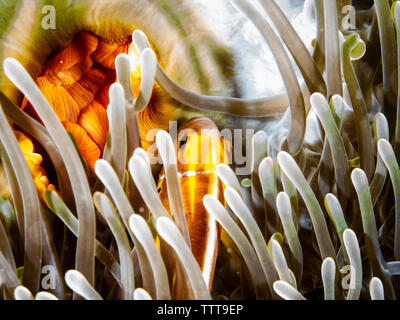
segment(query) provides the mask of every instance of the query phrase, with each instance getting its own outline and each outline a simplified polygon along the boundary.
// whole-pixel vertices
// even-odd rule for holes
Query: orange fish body
[[[229,148],[224,139],[220,137],[219,130],[213,121],[204,117],[190,119],[178,129],[177,158],[177,165],[179,181],[189,234],[192,252],[200,267],[204,278],[210,289],[212,282],[216,261],[220,236],[220,227],[215,220],[208,213],[203,204],[203,197],[208,194],[213,194],[222,202],[224,201],[223,194],[224,186],[217,176],[216,171],[217,164],[226,163],[228,158],[227,153]],[[158,184],[159,195],[163,204],[170,213],[167,188],[164,176],[164,172],[162,170]]]

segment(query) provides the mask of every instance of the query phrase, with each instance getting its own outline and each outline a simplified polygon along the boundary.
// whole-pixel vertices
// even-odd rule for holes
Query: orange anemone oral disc
[[[116,81],[116,76],[114,64],[114,60],[119,53],[128,51],[129,43],[119,44],[108,44],[89,33],[83,32],[76,36],[70,45],[44,64],[42,73],[36,80],[38,86],[64,126],[68,130],[73,134],[84,158],[92,168],[101,155],[105,144],[108,132],[108,122],[106,110],[109,102],[108,93],[109,86]],[[35,117],[36,115],[28,101],[24,99],[21,108]]]
[[[131,83],[134,96],[138,96],[141,78],[140,71],[139,56],[134,47],[129,41],[118,43],[107,42],[87,32],[81,32],[74,39],[71,44],[44,64],[42,73],[36,80],[38,86],[58,117],[65,127],[71,129],[74,136],[80,148],[81,154],[93,170],[94,164],[100,157],[103,151],[108,133],[108,122],[106,110],[109,103],[109,98],[108,94],[110,86],[116,81],[115,58],[121,53],[128,53],[133,59],[132,65],[134,69],[131,74]],[[179,111],[174,104],[173,100],[155,83],[152,97],[146,109],[139,113],[138,118],[142,141],[142,147],[146,149],[154,142],[153,137],[147,138],[147,132],[152,129],[168,129],[169,121],[177,119]],[[25,97],[20,107],[33,117],[38,118],[36,113]],[[79,125],[79,129],[71,124]]]

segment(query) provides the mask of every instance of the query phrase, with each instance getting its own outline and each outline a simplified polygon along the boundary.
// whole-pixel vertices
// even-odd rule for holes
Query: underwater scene
[[[398,300],[400,293],[400,1],[387,0],[0,0],[0,300]]]

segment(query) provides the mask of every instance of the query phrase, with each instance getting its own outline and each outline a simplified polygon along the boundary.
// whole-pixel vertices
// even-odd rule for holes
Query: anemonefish
[[[227,163],[230,146],[228,142],[220,136],[220,132],[215,124],[211,119],[204,117],[190,119],[178,129],[176,151],[177,149],[177,163],[178,175],[190,240],[191,250],[199,265],[206,283],[211,291],[211,289],[221,231],[220,227],[214,218],[210,216],[203,204],[203,197],[208,194],[215,195],[220,201],[224,202],[223,192],[224,186],[217,176],[216,171],[217,164]],[[158,187],[159,195],[164,206],[170,211],[166,181],[162,170],[159,178]]]

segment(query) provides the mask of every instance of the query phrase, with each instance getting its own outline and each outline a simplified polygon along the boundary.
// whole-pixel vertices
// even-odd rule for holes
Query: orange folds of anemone
[[[47,190],[55,190],[55,188],[49,181],[44,170],[41,166],[43,159],[41,155],[34,152],[34,146],[31,140],[25,135],[21,132],[16,130],[14,132],[16,136],[19,145],[26,160],[27,164],[32,176],[35,186],[41,199],[43,199],[44,193]]]
[[[118,43],[110,43],[88,32],[80,32],[72,41],[70,45],[59,52],[45,63],[41,73],[36,79],[36,83],[63,125],[74,137],[82,155],[90,167],[94,170],[94,164],[102,155],[108,134],[109,128],[108,119],[106,110],[109,104],[109,88],[117,80],[115,68],[115,58],[121,53],[128,53],[132,58],[131,89],[136,98],[139,92],[141,79],[139,55],[130,41]],[[179,110],[176,106],[176,102],[171,98],[155,83],[152,96],[146,109],[138,114],[138,119],[142,146],[145,150],[154,143],[154,135],[149,137],[147,133],[154,128],[168,130],[170,120],[176,120],[179,116]],[[32,106],[25,97],[20,105],[23,110],[40,121],[40,119]],[[44,171],[42,176],[46,177]]]
[[[63,122],[64,127],[68,131],[73,135],[82,154],[82,155],[88,163],[91,168],[94,168],[94,164],[100,157],[101,153],[100,149],[96,144],[89,136],[86,130],[79,125],[72,122]]]
[[[106,142],[108,130],[108,120],[106,110],[101,104],[94,100],[93,103],[83,110],[79,117],[78,123],[82,128],[86,130],[91,139],[103,150],[104,146]]]
[[[73,40],[71,44],[45,63],[41,74],[36,80],[37,85],[66,129],[71,132],[76,140],[82,155],[93,170],[94,164],[100,157],[104,148],[108,132],[108,120],[106,110],[109,103],[108,92],[110,85],[116,81],[116,75],[114,63],[116,56],[123,52],[128,52],[129,43],[115,44],[108,43],[87,32],[80,32]],[[28,101],[24,98],[21,108],[31,115],[37,118],[37,115]]]

